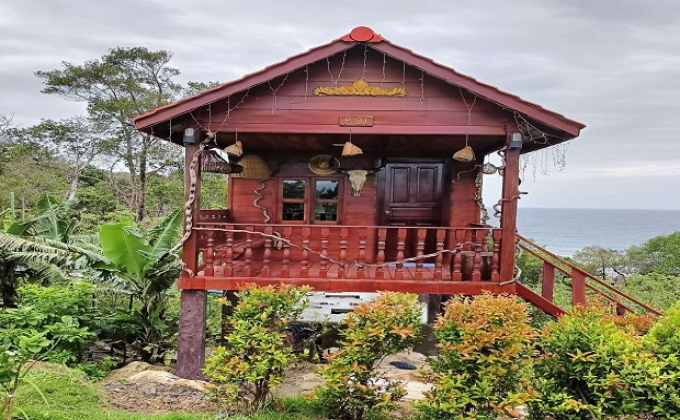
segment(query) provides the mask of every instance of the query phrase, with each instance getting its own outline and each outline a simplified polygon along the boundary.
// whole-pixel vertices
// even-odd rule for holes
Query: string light
[[[362,71],[362,75],[361,79],[363,80],[365,79],[365,75],[367,64],[367,58],[368,48],[366,44],[364,44],[363,64]]]
[[[402,62],[403,66],[402,67],[402,82],[401,82],[403,90],[404,89],[406,89],[405,86],[406,65],[406,62]],[[404,96],[402,100],[402,107],[405,107],[406,100],[406,96]]]
[[[308,92],[309,80],[309,65],[307,64],[306,63],[304,71],[305,73],[305,85],[304,102],[306,105],[307,101]]]
[[[330,78],[332,84],[337,87],[340,78],[345,66],[345,63],[347,51],[346,49],[343,53],[343,54],[340,71],[339,71],[337,79],[334,80],[333,75],[330,68],[330,60],[328,57],[326,58],[328,71]]]
[[[383,87],[386,79],[386,54],[383,53],[383,57],[382,74],[382,80],[380,84],[381,87]]]
[[[272,86],[270,81],[268,81],[268,83],[269,87],[272,92],[273,99],[272,104],[272,110],[271,115],[273,116],[276,110],[277,104],[277,98],[276,94],[280,88],[284,85],[290,73],[287,73],[280,84],[275,90]]]
[[[420,83],[421,93],[419,101],[419,105],[418,108],[420,109],[422,106],[424,99],[424,73],[425,72],[421,71]]]

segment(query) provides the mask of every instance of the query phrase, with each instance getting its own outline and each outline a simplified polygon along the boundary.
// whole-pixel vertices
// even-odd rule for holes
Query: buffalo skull
[[[349,180],[353,191],[353,196],[360,196],[362,190],[369,174],[372,174],[379,171],[384,168],[384,165],[370,170],[358,169],[346,170],[338,167],[338,171],[348,175]]]

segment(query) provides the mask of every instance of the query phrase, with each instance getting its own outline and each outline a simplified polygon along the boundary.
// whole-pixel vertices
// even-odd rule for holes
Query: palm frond
[[[148,256],[153,261],[160,259],[162,257],[173,247],[174,243],[178,237],[181,226],[183,212],[179,209],[172,213],[163,219],[158,225],[151,229],[147,235],[151,249]]]

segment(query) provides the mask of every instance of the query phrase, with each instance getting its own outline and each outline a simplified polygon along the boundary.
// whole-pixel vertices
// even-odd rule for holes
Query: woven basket
[[[235,178],[266,180],[271,179],[271,169],[265,160],[258,155],[252,154],[244,154],[239,161],[239,165],[243,167],[242,172],[231,175]]]
[[[229,174],[238,173],[244,169],[239,165],[227,162],[213,150],[203,151],[201,158],[201,168],[202,172]]]
[[[350,142],[345,142],[341,155],[341,156],[346,157],[359,155],[363,154],[363,153],[362,149],[355,145]]]
[[[457,161],[464,162],[470,162],[474,160],[475,159],[475,155],[473,149],[469,146],[467,146],[462,149],[454,153],[453,157],[452,158]]]
[[[242,144],[240,141],[236,141],[235,143],[225,148],[224,150],[228,155],[236,157],[240,157],[243,155],[243,151]]]

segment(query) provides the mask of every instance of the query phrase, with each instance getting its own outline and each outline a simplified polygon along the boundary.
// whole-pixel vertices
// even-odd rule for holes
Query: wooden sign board
[[[373,127],[373,116],[343,116],[341,115],[339,119],[339,125],[346,127]]]

